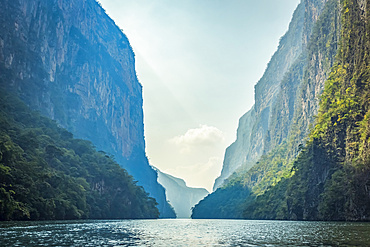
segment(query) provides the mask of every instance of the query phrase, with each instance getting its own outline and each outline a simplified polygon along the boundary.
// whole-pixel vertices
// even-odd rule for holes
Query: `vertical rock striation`
[[[339,0],[302,0],[294,14],[289,30],[281,40],[278,50],[272,58],[263,76],[255,88],[255,106],[240,119],[237,135],[237,140],[226,150],[223,169],[221,175],[215,182],[214,188],[215,192],[209,195],[194,208],[192,217],[197,218],[207,217],[212,218],[236,218],[245,216],[243,211],[247,204],[283,179],[293,176],[292,162],[302,149],[311,125],[314,123],[314,116],[318,113],[319,99],[324,87],[325,82],[334,63],[338,48],[341,26],[340,22],[341,18]],[[289,52],[282,53],[283,48],[287,51],[293,52],[295,56],[288,56]]]
[[[145,154],[142,101],[142,87],[137,79],[135,69],[135,56],[127,38],[96,2],[92,0],[5,0],[0,2],[0,71],[1,85],[17,95],[32,108],[53,119],[59,124],[73,133],[75,137],[89,140],[99,149],[113,155],[119,164],[129,171],[151,196],[156,197],[162,217],[174,215],[166,201],[164,189],[157,182],[157,174],[150,166]]]
[[[313,28],[319,19],[327,0],[303,0],[298,6],[293,15],[288,31],[281,39],[277,50],[271,59],[264,74],[255,87],[255,105],[240,119],[236,141],[226,149],[223,168],[220,177],[215,180],[214,191],[218,188],[239,168],[243,166],[244,171],[249,170],[263,154],[267,153],[282,143],[289,134],[293,124],[302,114],[307,113],[304,119],[310,119],[302,132],[302,139],[307,133],[309,124],[317,112],[318,99],[329,70],[333,62],[337,47],[336,43],[337,35],[333,40],[331,44],[333,48],[330,54],[325,54],[320,51],[316,54],[307,54],[307,50],[314,52],[314,42],[308,47]],[[306,96],[309,102],[296,102],[297,95],[306,93],[301,88],[302,81],[308,81],[307,85],[309,92]],[[315,78],[305,74],[304,70],[308,59],[316,71],[308,70],[310,74],[315,74]],[[297,111],[298,107],[301,103],[303,108],[310,111],[302,113]],[[324,57],[329,58],[327,62]],[[314,38],[319,39],[316,35]]]
[[[216,179],[214,186],[214,190],[221,186],[225,180],[242,165],[246,165],[249,169],[263,153],[265,146],[265,138],[268,131],[271,115],[271,111],[275,103],[277,95],[279,91],[280,84],[285,74],[302,52],[303,41],[302,37],[304,28],[305,12],[305,4],[303,1],[297,8],[294,13],[287,33],[281,38],[278,49],[272,57],[263,76],[255,86],[255,105],[240,119],[238,128],[236,141],[226,150],[223,167],[220,177]]]
[[[281,180],[251,202],[247,203],[243,213],[245,218],[254,219],[324,220],[339,221],[370,221],[370,196],[369,192],[370,176],[370,160],[369,156],[370,138],[370,83],[369,51],[370,45],[369,20],[368,16],[369,6],[364,0],[349,0],[343,1],[329,0],[315,27],[308,50],[311,58],[307,67],[306,79],[302,87],[301,107],[298,112],[302,112],[300,120],[305,117],[309,119],[312,112],[316,112],[315,126],[309,132],[307,141],[292,164],[291,176]],[[320,102],[317,107],[314,96],[320,94]],[[331,58],[336,49],[335,64]],[[328,73],[327,66],[333,65]],[[321,88],[325,80],[324,90]]]

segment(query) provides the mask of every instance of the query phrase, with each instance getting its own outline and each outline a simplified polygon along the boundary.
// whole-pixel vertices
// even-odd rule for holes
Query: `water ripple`
[[[0,222],[0,246],[15,246],[286,246],[367,246],[370,242],[370,223],[309,222],[263,221],[227,220],[131,220],[91,221],[65,221],[43,222]]]

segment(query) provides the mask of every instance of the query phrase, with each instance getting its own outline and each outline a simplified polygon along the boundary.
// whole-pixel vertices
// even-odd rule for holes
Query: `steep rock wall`
[[[340,20],[340,37],[338,44],[338,52],[333,66],[326,81],[320,100],[318,113],[316,117],[315,124],[308,136],[308,140],[295,160],[292,168],[294,172],[292,176],[277,183],[245,208],[245,217],[257,219],[321,220],[342,221],[370,221],[370,196],[369,192],[370,176],[370,158],[369,154],[370,132],[370,83],[369,52],[370,48],[369,17],[368,19],[369,5],[364,1],[358,0],[342,1],[330,1],[330,13],[337,15]],[[332,37],[330,30],[338,27],[335,22],[326,21],[331,25],[325,33],[328,39],[326,43],[327,51],[331,50]],[[304,95],[314,94],[319,83],[307,84],[303,88],[309,88]],[[311,72],[322,71],[319,67],[326,64],[315,61],[315,64],[320,66],[311,67]],[[311,102],[306,98],[302,98],[302,102]],[[317,72],[315,75],[320,78],[322,74]],[[314,108],[306,108],[308,113]],[[320,54],[319,50],[312,54]]]
[[[226,179],[224,184],[194,207],[192,218],[236,218],[251,217],[245,210],[257,198],[281,181],[294,175],[292,160],[302,151],[310,125],[314,120],[314,116],[317,112],[319,97],[322,91],[324,83],[334,62],[338,49],[338,37],[340,33],[340,9],[338,0],[328,0],[323,6],[321,1],[317,6],[311,3],[315,1],[305,0],[305,6],[312,6],[307,10],[320,8],[319,17],[314,19],[310,13],[318,11],[310,11],[304,14],[305,18],[302,34],[302,52],[292,64],[282,78],[269,114],[267,131],[263,137],[263,149],[259,158],[255,160],[243,160],[243,164],[232,174]],[[247,138],[239,133],[253,133],[253,129],[245,130],[241,127],[248,126],[240,124],[238,129],[238,139],[226,152],[237,157],[244,157],[248,150],[242,150],[230,153],[237,142],[241,147],[244,140],[259,143],[258,139],[253,138],[253,134]],[[265,211],[264,207],[253,208],[252,213]],[[308,26],[312,27],[309,38],[305,38]],[[318,20],[314,25],[307,25],[306,21]],[[248,122],[244,119],[248,113],[240,119],[243,124]],[[238,161],[236,157],[227,158],[231,161]],[[258,119],[253,121],[257,123]]]
[[[265,147],[264,153],[267,153],[281,144],[287,137],[290,144],[290,158],[294,158],[297,153],[299,145],[304,143],[310,127],[314,122],[314,117],[318,112],[319,99],[324,87],[324,84],[334,63],[337,52],[340,32],[339,0],[328,0],[320,12],[320,18],[309,16],[309,19],[316,20],[315,24],[312,28],[312,33],[309,39],[303,37],[309,41],[305,46],[305,50],[299,58],[287,73],[282,81],[276,103],[274,106],[268,133],[265,142],[268,143]],[[311,9],[317,10],[311,3]],[[323,2],[319,2],[320,7]]]
[[[0,3],[1,28],[0,33],[0,57],[1,85],[16,94],[32,108],[57,121],[60,125],[73,133],[75,137],[89,140],[99,149],[113,155],[119,164],[128,170],[134,177],[158,202],[162,217],[169,206],[166,201],[164,189],[157,182],[157,173],[149,166],[145,153],[142,101],[142,87],[137,79],[135,69],[135,57],[127,38],[106,14],[99,4],[92,0],[31,0],[5,0]]]
[[[239,126],[237,132],[237,140],[233,143],[226,149],[224,158],[222,171],[221,174],[215,181],[213,189],[215,190],[224,183],[227,178],[237,169],[243,164],[246,164],[247,160],[247,156],[245,154],[246,150],[249,150],[252,142],[251,137],[251,132],[253,127],[256,122],[256,114],[253,106],[251,110],[250,110],[239,119]],[[250,161],[251,164],[254,161]]]
[[[298,6],[294,13],[288,31],[281,39],[278,49],[271,59],[263,76],[255,87],[255,104],[250,111],[254,110],[254,114],[247,113],[241,120],[248,115],[253,116],[252,119],[240,121],[236,141],[226,150],[225,155],[223,169],[220,177],[216,179],[214,186],[214,190],[221,186],[227,178],[231,176],[238,168],[242,167],[244,173],[255,165],[258,158],[272,150],[283,142],[290,132],[293,123],[298,122],[302,114],[297,112],[296,101],[297,95],[305,93],[300,89],[302,82],[309,76],[304,74],[304,69],[306,65],[307,59],[311,59],[310,53],[308,57],[306,52],[311,36],[312,30],[323,10],[327,0],[303,0]],[[322,65],[323,54],[318,53],[311,62],[313,66],[318,66],[317,71],[321,69],[321,74],[316,71],[319,75],[311,78],[314,82],[310,84],[311,88],[316,87],[313,95],[311,89],[306,97],[311,98],[308,102],[310,111],[304,119],[310,118],[311,121],[317,109],[318,102],[317,98],[321,91],[329,69],[333,61],[332,57]],[[304,127],[300,137],[303,138],[307,133],[310,122],[308,122]],[[333,52],[335,55],[336,49],[335,41],[337,37],[333,38]],[[243,124],[253,122],[252,126]],[[325,54],[327,58],[333,54]],[[296,147],[302,142],[297,141]],[[319,61],[319,66],[315,61]],[[320,81],[319,85],[315,82]]]
[[[255,86],[255,103],[251,110],[240,119],[238,128],[236,141],[226,150],[224,160],[223,168],[220,177],[216,179],[214,186],[214,190],[221,186],[225,180],[237,169],[244,164],[251,167],[254,163],[263,153],[265,143],[264,142],[265,136],[268,130],[271,109],[275,102],[281,80],[286,72],[297,58],[302,51],[302,34],[304,26],[305,7],[304,3],[300,3],[294,13],[287,33],[281,38],[278,49],[272,57],[263,76]]]

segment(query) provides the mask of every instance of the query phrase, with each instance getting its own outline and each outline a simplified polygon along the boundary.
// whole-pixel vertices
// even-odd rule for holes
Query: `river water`
[[[11,246],[370,246],[370,223],[319,222],[260,221],[234,220],[204,220],[177,219],[173,220],[128,220],[106,221],[61,221],[39,222],[0,222],[0,246]]]

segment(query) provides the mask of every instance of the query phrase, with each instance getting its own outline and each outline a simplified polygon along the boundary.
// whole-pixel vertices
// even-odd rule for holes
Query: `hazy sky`
[[[99,0],[109,15],[126,34],[136,55],[136,69],[139,80],[143,86],[144,96],[144,118],[147,153],[150,163],[164,172],[182,178],[192,187],[204,187],[211,192],[214,180],[220,174],[225,150],[235,139],[239,118],[250,109],[254,102],[254,86],[262,75],[270,58],[277,48],[279,39],[286,31],[294,10],[300,0],[145,0]]]

